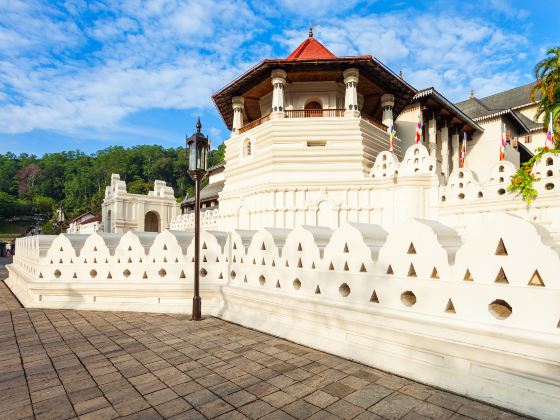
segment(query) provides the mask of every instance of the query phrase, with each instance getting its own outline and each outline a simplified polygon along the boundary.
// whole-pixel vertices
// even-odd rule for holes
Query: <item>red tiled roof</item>
[[[332,59],[337,57],[329,51],[326,47],[312,37],[309,37],[301,43],[286,59],[291,61],[296,60],[324,59]]]

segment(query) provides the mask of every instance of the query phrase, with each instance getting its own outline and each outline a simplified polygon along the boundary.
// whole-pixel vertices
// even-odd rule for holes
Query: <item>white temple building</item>
[[[536,105],[529,100],[530,85],[484,98],[473,97],[454,105],[433,88],[418,91],[371,56],[336,57],[310,35],[287,59],[265,60],[214,94],[214,101],[232,135],[226,142],[225,163],[210,169],[208,185],[201,191],[202,203],[199,269],[202,312],[429,384],[539,418],[557,420],[560,413],[560,156],[548,152],[532,169],[539,197],[529,205],[507,191],[513,172],[543,141],[542,126],[532,121]],[[159,180],[148,195],[128,194],[125,182],[115,174],[106,190],[101,231],[91,234],[40,235],[18,239],[13,264],[8,265],[9,277],[5,282],[26,308],[41,308],[189,313],[192,307],[194,270],[193,200],[177,203],[172,189]],[[467,160],[460,166],[459,145],[466,134]],[[388,151],[390,126],[397,130],[393,151]],[[502,134],[509,138],[503,161],[499,154]],[[422,124],[421,143],[415,141],[419,114]]]
[[[441,220],[460,230],[477,218],[504,209],[530,220],[548,223],[560,232],[560,215],[551,200],[556,200],[555,188],[546,189],[530,211],[521,199],[507,193],[511,175],[544,141],[543,125],[532,121],[537,106],[530,98],[531,84],[484,98],[476,98],[473,92],[468,100],[454,104],[432,87],[418,91],[372,56],[337,57],[311,35],[285,59],[265,59],[216,93],[212,98],[232,135],[226,142],[225,164],[210,169],[209,183],[202,191],[202,226],[223,229],[291,228],[301,225],[336,227],[345,222],[376,223],[387,229],[413,216]],[[125,232],[129,230],[158,231],[168,228],[179,230],[192,230],[194,220],[192,199],[184,201],[182,209],[172,200],[173,191],[159,180],[148,197],[128,194],[124,182],[116,177],[107,189],[103,210],[104,229],[108,232]],[[467,139],[465,167],[460,168],[460,145],[465,135]],[[393,152],[388,152],[389,138],[388,129],[391,125],[396,131]],[[503,162],[498,158],[502,135],[508,139]],[[421,118],[422,124],[420,145],[416,145],[417,126]]]

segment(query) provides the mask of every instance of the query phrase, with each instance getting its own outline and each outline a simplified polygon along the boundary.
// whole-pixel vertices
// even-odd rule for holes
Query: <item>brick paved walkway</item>
[[[22,309],[3,282],[0,282],[0,419],[35,417],[39,419],[91,418],[96,420],[119,417],[149,419],[162,417],[187,419],[210,418],[236,419],[249,418],[283,419],[287,418],[440,419],[452,418],[505,419],[521,418],[513,414],[396,376],[210,317],[198,323],[189,322],[189,316],[120,312],[107,312]],[[7,274],[0,270],[0,279]]]

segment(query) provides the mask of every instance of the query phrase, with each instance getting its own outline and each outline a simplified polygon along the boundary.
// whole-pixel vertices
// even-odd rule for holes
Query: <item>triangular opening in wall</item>
[[[266,250],[266,245],[265,247],[264,241],[261,246],[261,250]]]
[[[148,278],[146,270],[143,275],[142,279],[147,279]]]
[[[297,251],[302,251],[302,247],[301,243],[298,243],[298,247]]]
[[[108,259],[106,257],[105,262],[106,263],[108,263]],[[72,261],[71,260],[71,262],[72,262]]]
[[[262,265],[266,265],[265,260],[263,257],[261,264]]]
[[[180,274],[179,278],[183,279],[187,277],[186,276],[184,272],[184,270],[182,270]]]
[[[129,256],[128,261],[128,263],[132,263],[132,260]]]
[[[234,254],[233,259],[233,263],[236,263],[236,257]]]
[[[71,265],[73,263],[73,259],[71,257],[70,261]],[[106,262],[107,262],[107,261],[106,260]]]
[[[500,268],[500,270],[497,275],[495,281],[495,283],[504,284],[509,284],[509,282],[503,268]]]
[[[235,241],[233,244],[233,249],[236,250],[237,248]]]
[[[367,270],[364,263],[362,263],[360,268],[360,272],[367,272]]]
[[[277,288],[281,288],[281,286],[279,281],[278,279],[275,287]]]
[[[95,245],[93,251],[96,252],[97,251],[97,247]]]
[[[153,257],[152,262],[155,263],[156,261],[155,257],[154,259]],[[193,263],[194,261],[194,256],[193,258]]]
[[[253,261],[253,265],[256,265],[256,260],[254,257]]]
[[[61,263],[62,265],[63,261],[60,257],[59,262],[60,265]]]
[[[407,254],[416,254],[416,251],[414,246],[412,242],[411,242],[409,246]]]
[[[391,265],[389,265],[387,269],[386,274],[391,275],[395,274],[394,273],[394,272]]]
[[[195,258],[193,255],[191,262],[195,262]],[[154,261],[155,263],[155,258]]]
[[[271,265],[273,266],[271,267],[275,267],[276,266],[275,261],[276,260],[273,260]]]
[[[87,262],[87,259],[84,259],[84,264],[88,263]],[[62,261],[59,262],[62,263]]]
[[[344,265],[344,271],[349,271],[349,267],[347,261],[346,261]]]
[[[225,258],[225,262],[228,263],[229,261],[227,255]]]
[[[167,263],[165,262],[167,262],[167,258],[165,256],[163,259],[163,262]]]
[[[321,291],[319,285],[317,285],[315,290],[315,294],[321,294]]]
[[[77,278],[77,274],[75,271],[72,278]]]
[[[110,272],[109,272],[107,276],[107,279],[112,279],[112,276]]]
[[[433,270],[431,276],[432,279],[440,279],[439,274],[435,266],[434,265]]]
[[[179,262],[178,257],[176,257],[174,262],[177,263]]]
[[[130,245],[128,248],[128,251],[132,251],[132,249]]]
[[[528,285],[533,286],[540,286],[544,287],[545,285],[538,271],[539,270],[535,270],[528,284]]]
[[[375,290],[374,290],[370,298],[370,302],[375,303],[379,303],[379,299]]]
[[[218,277],[218,279],[223,279],[223,275],[221,271]]]
[[[95,257],[94,258],[93,263],[97,263],[97,261]]]
[[[412,263],[411,262],[408,272],[408,277],[417,277],[417,275],[414,267]]]
[[[60,252],[63,252],[63,247],[60,247]]]
[[[445,313],[450,313],[455,314],[456,312],[455,308],[451,299],[449,299],[446,306],[445,311]]]
[[[203,242],[202,249],[206,250],[207,248],[207,246],[205,242]]]
[[[466,281],[474,281],[474,280],[471,273],[469,269],[467,269],[464,276],[463,280]]]
[[[329,270],[333,271],[334,270],[334,266],[332,262],[330,262],[329,269]]]
[[[313,260],[311,267],[311,269],[315,269],[316,267],[314,262]]]
[[[286,259],[285,266],[285,267],[289,267],[288,259],[287,261]]]
[[[163,250],[167,250],[168,249],[165,243],[163,246]]]
[[[248,282],[247,277],[245,274],[243,282],[246,283]]]
[[[215,260],[215,262],[219,262],[219,257],[217,256]]]
[[[139,263],[142,263],[142,258],[139,258]]]
[[[38,278],[43,278],[42,272],[40,272]]]
[[[302,268],[303,267],[301,258],[299,258],[297,267],[300,268]]]
[[[207,262],[207,259],[205,255],[203,258],[203,262]]]
[[[53,264],[54,263],[52,259],[50,260],[50,264]]]
[[[240,263],[241,263],[245,262],[243,261],[243,257],[240,258]]]
[[[343,252],[345,253],[349,253],[349,250],[348,245],[349,244],[345,243]]]
[[[507,256],[508,254],[507,250],[502,239],[503,238],[500,238],[495,254],[495,255],[500,256]]]
[[[119,264],[121,262],[120,258],[118,258],[117,261]]]

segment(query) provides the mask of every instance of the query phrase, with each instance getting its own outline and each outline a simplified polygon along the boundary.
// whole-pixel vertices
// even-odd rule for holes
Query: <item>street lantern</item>
[[[200,183],[207,173],[208,159],[208,152],[210,148],[210,140],[201,133],[201,128],[200,117],[196,125],[196,132],[191,136],[186,139],[187,146],[189,150],[189,166],[188,171],[195,183],[195,250],[194,273],[194,291],[192,317],[191,319],[195,321],[201,320],[201,301],[199,283],[199,260],[200,238]]]

